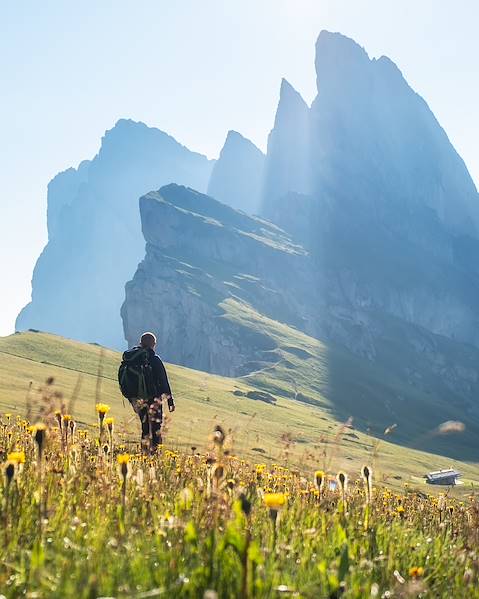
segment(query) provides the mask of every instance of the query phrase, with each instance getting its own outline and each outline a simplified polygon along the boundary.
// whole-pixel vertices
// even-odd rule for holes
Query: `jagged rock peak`
[[[234,130],[229,130],[223,147],[220,153],[220,158],[227,151],[232,147],[242,145],[246,147],[256,153],[260,156],[264,157],[263,153],[255,144],[245,137],[240,133]]]
[[[274,220],[276,213],[275,206],[278,199],[289,192],[308,193],[310,189],[310,165],[309,161],[310,129],[310,110],[307,104],[301,96],[287,80],[283,78],[281,83],[280,96],[275,118],[274,126],[269,135],[267,155],[265,163],[265,173],[262,198],[262,214],[267,218]]]
[[[284,78],[282,78],[280,89],[280,93],[278,105],[275,118],[275,126],[284,118],[285,114],[293,114],[298,112],[303,113],[307,112],[309,108],[307,104],[298,91]]]
[[[263,177],[264,155],[251,141],[234,130],[229,130],[219,157],[213,169],[208,186],[208,194],[223,203],[251,214],[257,213],[259,209]]]

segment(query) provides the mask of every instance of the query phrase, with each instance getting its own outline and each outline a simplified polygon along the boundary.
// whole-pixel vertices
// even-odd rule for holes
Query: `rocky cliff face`
[[[280,96],[273,130],[269,134],[263,188],[263,208],[262,213],[269,218],[276,213],[276,203],[281,197],[289,192],[307,194],[311,192],[312,181],[310,151],[311,146],[310,133],[310,112],[309,108],[298,92],[283,78],[281,85]]]
[[[261,199],[264,163],[264,154],[251,142],[235,131],[229,131],[226,140],[219,157],[214,166],[208,186],[207,194],[232,207],[243,211],[249,214],[258,214],[261,208]]]
[[[431,393],[438,381],[468,413],[474,409],[473,395],[479,390],[479,317],[479,242],[477,232],[478,195],[465,167],[424,101],[411,90],[398,70],[388,59],[370,60],[363,48],[339,34],[321,33],[317,46],[318,96],[310,109],[288,83],[283,81],[274,129],[269,137],[263,184],[263,215],[276,224],[251,218],[194,191],[172,186],[141,199],[143,229],[147,243],[146,254],[127,290],[122,313],[127,341],[133,344],[144,328],[158,331],[165,359],[222,374],[241,374],[275,360],[284,360],[273,336],[259,334],[261,316],[353,352],[368,371],[369,365],[421,393]],[[345,361],[337,362],[333,348],[327,361],[331,389],[341,389]],[[226,182],[236,180],[233,175],[225,180],[221,194],[228,194]],[[231,316],[231,300],[235,302],[236,315]],[[247,316],[252,309],[256,319]]]
[[[266,162],[270,175],[276,182],[284,180],[284,172],[309,172],[303,187],[294,180],[274,191],[274,186],[265,186],[263,214],[289,231],[312,253],[316,262],[324,303],[332,310],[346,314],[361,323],[364,352],[375,355],[373,339],[381,335],[380,327],[372,327],[370,323],[379,321],[378,315],[388,315],[444,336],[479,346],[479,280],[477,276],[479,196],[464,164],[426,104],[408,85],[395,65],[388,59],[370,60],[365,51],[351,40],[341,35],[322,32],[315,47],[318,94],[310,110],[296,98],[288,100],[302,116],[309,133],[301,133],[305,146],[301,152],[290,153],[290,144],[277,142],[287,129],[283,122],[285,100],[280,100],[275,126],[271,134]],[[358,348],[358,332],[353,336],[339,329],[336,319],[328,319],[321,329],[348,346]],[[301,171],[298,165],[298,155],[304,163]]]
[[[248,371],[248,363],[267,360],[266,353],[274,348],[272,341],[246,326],[231,323],[225,316],[224,303],[232,297],[262,314],[306,329],[314,324],[314,288],[311,284],[309,257],[303,249],[293,243],[288,235],[271,224],[236,211],[207,196],[185,187],[171,185],[141,198],[140,209],[146,245],[146,256],[140,264],[134,277],[126,286],[126,297],[122,312],[126,339],[131,346],[145,329],[157,332],[162,353],[166,360],[221,374],[234,375]]]
[[[92,161],[82,163],[77,170],[71,169],[59,175],[50,183],[48,193],[48,222],[49,240],[35,267],[32,283],[32,300],[19,315],[16,324],[17,330],[32,328],[48,331],[86,341],[96,341],[112,347],[120,347],[124,345],[120,315],[120,308],[124,298],[124,284],[133,274],[144,253],[144,240],[141,233],[138,205],[138,196],[172,181],[184,183],[205,191],[213,164],[203,156],[192,152],[161,131],[133,121],[121,120],[104,136],[99,153]]]

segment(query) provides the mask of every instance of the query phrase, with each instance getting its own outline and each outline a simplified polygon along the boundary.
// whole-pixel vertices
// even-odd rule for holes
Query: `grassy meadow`
[[[475,492],[479,466],[394,444],[394,433],[372,436],[338,419],[321,393],[306,400],[280,390],[287,379],[264,369],[241,379],[228,379],[172,365],[167,366],[178,410],[166,419],[164,442],[156,456],[142,456],[138,442],[139,426],[128,404],[124,405],[115,379],[120,354],[92,345],[82,344],[42,333],[28,332],[0,339],[0,448],[3,468],[0,480],[0,594],[7,598],[114,598],[185,597],[191,598],[256,597],[478,597],[479,508]],[[463,484],[450,490],[426,486],[421,477],[426,471],[453,464],[463,472]],[[286,352],[299,358],[307,351],[299,338]]]

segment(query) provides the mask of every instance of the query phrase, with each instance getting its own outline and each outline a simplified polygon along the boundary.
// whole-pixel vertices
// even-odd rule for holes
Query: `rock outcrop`
[[[125,282],[130,279],[144,254],[144,240],[141,233],[138,205],[139,196],[164,184],[174,181],[190,185],[200,190],[206,190],[213,163],[201,155],[190,151],[164,132],[133,121],[121,120],[103,136],[100,152],[93,160],[82,163],[78,169],[70,169],[59,175],[50,183],[48,191],[48,243],[38,260],[33,274],[32,287],[32,301],[21,311],[16,324],[17,331],[32,328],[53,332],[84,341],[95,341],[111,347],[124,347],[120,314]]]
[[[226,140],[219,157],[214,166],[208,186],[207,193],[221,202],[249,214],[258,214],[261,208],[261,199],[263,179],[264,155],[253,143],[235,131],[229,131]]]
[[[274,349],[273,341],[248,327],[234,324],[225,316],[224,302],[233,298],[262,314],[305,329],[314,322],[314,289],[311,285],[309,256],[302,248],[294,244],[288,235],[269,223],[234,210],[210,197],[181,186],[169,185],[140,199],[140,209],[147,252],[131,282],[126,285],[126,297],[122,312],[126,339],[131,346],[145,329],[157,332],[163,357],[167,360],[202,370],[229,375],[247,373],[249,363],[267,360],[265,353]]]
[[[263,188],[263,199],[262,214],[269,218],[277,214],[276,209],[276,201],[289,192],[307,194],[311,192],[312,179],[310,153],[310,112],[309,108],[301,96],[284,78],[281,84],[279,101],[275,119],[274,127],[269,136],[268,141]]]
[[[371,357],[376,354],[373,340],[384,333],[378,323],[390,316],[440,335],[479,346],[479,282],[476,265],[479,261],[478,222],[479,196],[465,166],[425,102],[409,86],[396,66],[388,59],[370,60],[365,51],[353,41],[341,35],[321,32],[316,47],[316,63],[318,95],[310,109],[290,92],[290,102],[309,127],[309,135],[303,132],[305,146],[302,152],[290,152],[291,143],[275,143],[288,128],[282,124],[285,100],[280,99],[275,126],[271,134],[266,163],[273,181],[281,181],[285,172],[310,172],[309,184],[301,186],[294,180],[273,192],[275,186],[265,186],[263,214],[293,234],[315,258],[322,297],[329,313],[341,313],[360,323],[353,337],[333,318],[322,319],[320,330],[329,337],[357,350],[359,346]],[[302,169],[298,166],[298,155],[304,162]]]

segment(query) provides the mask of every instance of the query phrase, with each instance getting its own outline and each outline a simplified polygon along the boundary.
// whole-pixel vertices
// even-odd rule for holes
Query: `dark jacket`
[[[172,398],[172,394],[167,375],[164,365],[160,357],[155,353],[153,349],[148,349],[149,359],[153,373],[153,382],[155,386],[154,393],[154,397],[159,397],[164,393]]]

